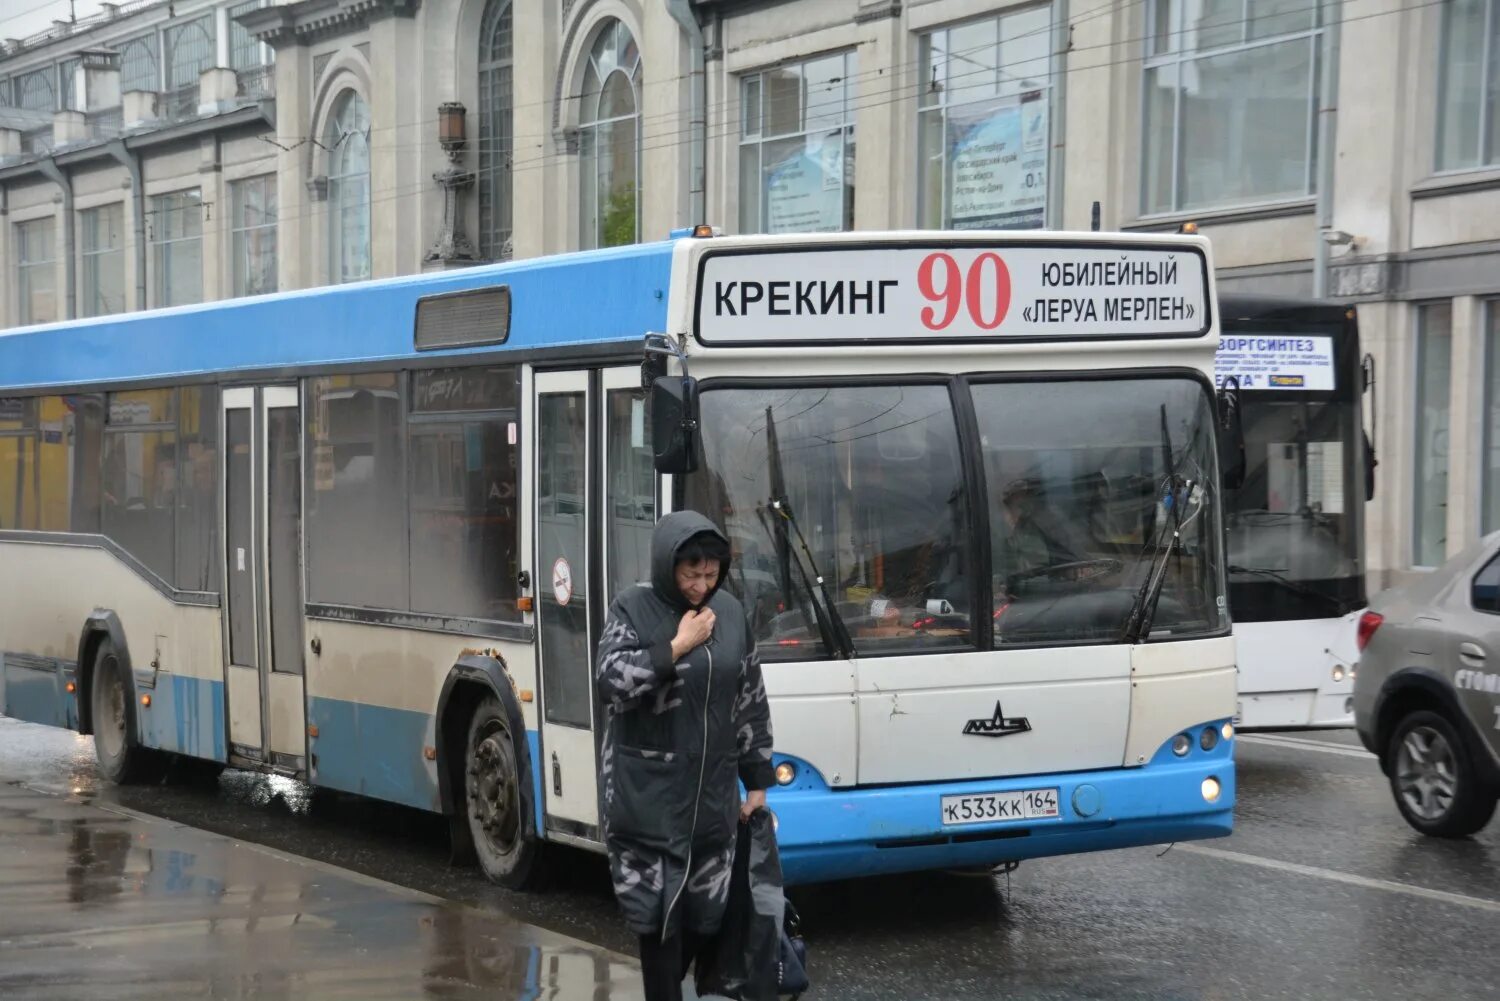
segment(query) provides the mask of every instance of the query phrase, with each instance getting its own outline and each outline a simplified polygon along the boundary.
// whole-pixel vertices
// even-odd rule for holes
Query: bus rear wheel
[[[500,701],[492,696],[484,698],[475,708],[467,737],[464,778],[466,815],[479,865],[487,878],[498,885],[517,890],[536,888],[543,878],[542,845],[526,831],[523,810],[528,799],[521,786],[520,754],[525,753],[512,729]]]
[[[100,644],[96,653],[91,684],[91,703],[97,762],[100,773],[107,779],[118,784],[130,784],[150,781],[160,777],[161,755],[139,744],[134,711],[125,682],[124,668],[111,641],[105,638]]]

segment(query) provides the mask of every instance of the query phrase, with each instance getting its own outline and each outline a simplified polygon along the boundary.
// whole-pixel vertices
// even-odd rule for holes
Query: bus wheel
[[[481,869],[489,880],[510,889],[534,889],[542,877],[542,845],[526,833],[523,811],[527,798],[521,789],[519,759],[522,752],[499,700],[489,695],[476,706],[469,728],[465,765],[465,807],[471,836]]]
[[[1495,793],[1483,787],[1460,733],[1445,716],[1427,709],[1408,714],[1396,727],[1389,746],[1390,782],[1398,808],[1411,826],[1423,834],[1436,837],[1456,838],[1471,835],[1486,825],[1496,809]]]
[[[160,755],[139,745],[134,716],[125,685],[124,670],[110,639],[100,642],[96,655],[91,684],[92,718],[98,767],[105,778],[120,785],[147,782],[160,777]]]

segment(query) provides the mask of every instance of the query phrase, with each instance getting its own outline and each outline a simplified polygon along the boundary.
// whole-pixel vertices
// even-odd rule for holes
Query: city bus
[[[1365,505],[1374,491],[1374,449],[1364,429],[1363,400],[1373,383],[1373,364],[1361,355],[1356,310],[1325,302],[1225,294],[1219,298],[1222,334],[1216,368],[1220,384],[1231,375],[1239,381],[1246,463],[1243,483],[1225,494],[1229,560],[1230,604],[1240,656],[1238,724],[1244,730],[1352,727],[1357,623],[1366,604]]]
[[[1234,408],[1212,386],[1218,335],[1210,246],[1198,237],[913,232],[731,238],[698,229],[664,242],[9,331],[0,335],[0,704],[7,715],[92,733],[101,772],[112,781],[158,781],[166,765],[249,769],[447,815],[455,853],[504,886],[532,886],[560,846],[602,850],[597,744],[605,721],[591,669],[605,613],[616,594],[647,579],[651,530],[660,513],[688,507],[707,514],[733,542],[727,582],[750,616],[772,705],[776,786],[770,793],[786,877],[792,884],[889,872],[993,867],[1052,855],[1225,836],[1233,826],[1235,654],[1228,609],[1220,480],[1221,416]]]

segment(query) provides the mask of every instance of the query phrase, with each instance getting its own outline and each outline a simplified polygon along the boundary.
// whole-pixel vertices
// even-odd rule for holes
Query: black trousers
[[[640,936],[640,950],[644,989],[646,1001],[683,1001],[682,984],[699,952],[709,944],[710,940],[680,933],[663,941],[659,933]]]

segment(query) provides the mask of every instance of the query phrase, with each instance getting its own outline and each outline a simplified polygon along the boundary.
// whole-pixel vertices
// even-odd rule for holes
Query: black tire
[[[1409,825],[1426,836],[1449,838],[1467,837],[1486,826],[1498,805],[1495,793],[1483,785],[1462,734],[1444,714],[1422,709],[1402,718],[1394,730],[1386,752],[1391,790],[1397,805]]]
[[[489,695],[476,706],[467,735],[463,775],[464,810],[479,866],[489,881],[514,890],[537,889],[545,878],[544,845],[527,832],[524,813],[531,798],[522,789],[520,764],[526,751],[522,736],[513,732],[506,712],[498,699]]]
[[[98,769],[103,777],[117,784],[136,784],[160,780],[163,761],[161,754],[139,745],[135,710],[130,687],[126,685],[125,670],[110,639],[104,639],[97,648],[90,686],[90,699]]]

